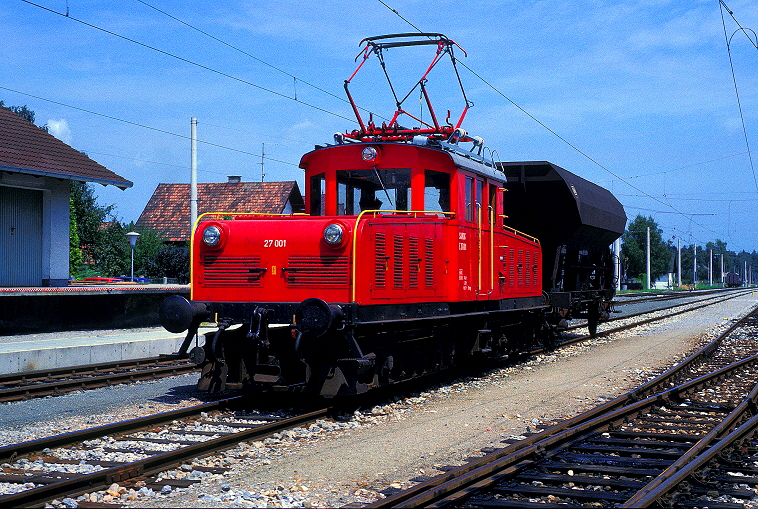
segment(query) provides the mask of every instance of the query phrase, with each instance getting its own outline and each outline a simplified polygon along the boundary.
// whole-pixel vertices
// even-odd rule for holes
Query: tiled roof
[[[0,107],[0,170],[75,180],[113,185],[123,189],[130,188],[134,184],[101,165],[10,110]]]
[[[198,215],[208,212],[243,212],[282,213],[289,199],[294,212],[301,212],[303,208],[303,200],[297,182],[293,181],[277,182],[197,183],[198,205]],[[139,229],[143,228],[156,230],[162,238],[172,241],[184,241],[190,238],[190,184],[161,183],[157,187],[144,209],[135,226]]]

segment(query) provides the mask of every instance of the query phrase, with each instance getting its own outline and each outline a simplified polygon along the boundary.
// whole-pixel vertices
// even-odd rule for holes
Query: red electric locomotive
[[[467,103],[456,125],[438,123],[426,90],[428,74],[445,54],[455,65],[454,42],[440,34],[399,34],[366,39],[361,66],[372,53],[381,59],[384,49],[430,43],[438,49],[430,66],[417,84],[429,110],[430,121],[412,129],[400,126],[399,117],[408,115],[398,100],[396,114],[386,126],[363,121],[345,82],[345,88],[361,128],[335,135],[335,142],[304,155],[299,165],[305,170],[305,214],[277,215],[222,213],[203,214],[197,223],[192,242],[191,302],[179,296],[169,297],[161,307],[161,321],[170,332],[189,331],[180,353],[186,355],[202,321],[214,321],[219,329],[205,335],[205,345],[193,348],[189,355],[203,367],[200,388],[214,391],[246,385],[285,390],[304,390],[327,396],[358,394],[377,386],[442,369],[475,355],[504,355],[525,350],[553,335],[560,320],[583,314],[596,322],[605,315],[613,295],[609,245],[624,228],[582,224],[582,238],[598,226],[601,240],[598,257],[572,246],[572,239],[550,241],[550,274],[543,278],[543,253],[539,238],[510,227],[510,216],[521,212],[508,209],[509,187],[518,197],[556,167],[547,163],[500,163],[483,156],[482,139],[469,136],[460,126],[471,103]],[[575,186],[595,185],[575,177]],[[550,304],[552,292],[561,305]],[[553,202],[550,197],[531,198]]]

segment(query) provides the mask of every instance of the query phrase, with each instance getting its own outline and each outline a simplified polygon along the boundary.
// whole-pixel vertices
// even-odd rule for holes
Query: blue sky
[[[331,141],[333,133],[356,128],[342,86],[354,70],[359,41],[367,36],[416,30],[383,4],[387,4],[420,30],[444,33],[469,52],[455,55],[493,87],[465,69],[460,71],[468,97],[474,104],[463,126],[480,137],[505,160],[548,160],[612,190],[623,203],[630,219],[639,213],[652,216],[664,230],[664,239],[679,238],[685,243],[724,239],[731,250],[758,250],[758,182],[747,151],[718,1],[486,1],[463,4],[451,1],[287,2],[214,1],[136,0],[35,0],[40,6],[69,15],[61,16],[20,0],[4,0],[0,13],[1,99],[12,105],[26,105],[60,138],[135,184],[128,190],[96,186],[101,204],[114,203],[122,221],[135,221],[159,182],[189,182],[191,117],[198,117],[198,177],[201,182],[224,181],[227,175],[240,175],[247,181],[260,181],[263,151],[265,180],[302,180],[299,158],[317,144]],[[729,14],[723,10],[740,99],[753,160],[758,167],[758,52]],[[393,107],[374,58],[351,85],[360,105],[388,118]],[[438,114],[450,108],[455,117],[463,105],[456,85],[442,68],[431,75],[429,85]],[[431,56],[428,48],[419,52],[389,52],[387,62],[397,81],[417,79]],[[758,3],[732,0],[726,2],[741,27],[758,30]],[[231,48],[150,7],[157,8],[237,48]],[[74,18],[136,41],[143,46],[79,23]]]

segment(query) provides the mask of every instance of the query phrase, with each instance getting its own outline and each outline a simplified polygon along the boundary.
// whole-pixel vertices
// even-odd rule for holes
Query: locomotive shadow
[[[150,401],[168,404],[175,404],[191,400],[197,400],[204,403],[211,402],[235,396],[237,394],[232,391],[227,391],[220,393],[212,393],[204,392],[199,390],[196,383],[174,386],[167,390],[165,394],[151,398]]]

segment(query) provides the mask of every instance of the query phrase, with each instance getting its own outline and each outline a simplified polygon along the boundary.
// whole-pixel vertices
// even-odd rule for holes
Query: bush
[[[176,278],[181,282],[186,282],[189,280],[190,262],[189,249],[185,247],[168,246],[159,250],[155,257],[145,262],[145,267],[147,272],[152,275],[158,275],[170,278]]]

